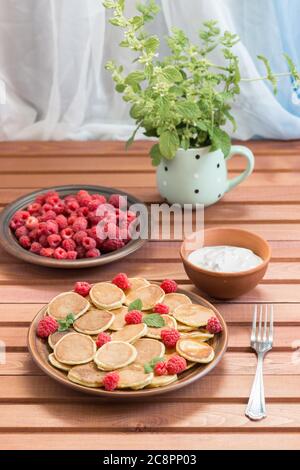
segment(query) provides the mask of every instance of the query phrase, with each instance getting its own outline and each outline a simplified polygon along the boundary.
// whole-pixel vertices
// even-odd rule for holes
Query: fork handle
[[[250,396],[246,410],[246,414],[250,419],[255,421],[260,420],[266,417],[266,411],[264,390],[263,375],[263,364],[264,354],[259,352],[258,356],[258,360],[256,372],[251,391]]]

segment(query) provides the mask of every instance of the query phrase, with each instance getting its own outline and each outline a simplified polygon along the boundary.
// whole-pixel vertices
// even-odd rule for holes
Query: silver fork
[[[251,347],[256,351],[258,359],[257,368],[245,414],[252,420],[260,420],[266,417],[266,412],[263,377],[263,362],[265,354],[271,350],[273,345],[273,305],[265,305],[265,309],[261,304],[259,310],[259,319],[257,325],[258,307],[259,306],[255,305],[253,315],[251,338]]]

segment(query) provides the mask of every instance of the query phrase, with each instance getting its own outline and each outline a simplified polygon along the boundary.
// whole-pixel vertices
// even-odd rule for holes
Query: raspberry
[[[100,251],[96,248],[93,248],[91,249],[87,251],[86,250],[85,256],[88,258],[95,258],[100,256],[101,255]]]
[[[173,355],[167,362],[166,367],[169,375],[173,375],[178,374],[182,372],[186,369],[187,365],[186,360],[182,357],[178,355]]]
[[[40,204],[36,202],[33,202],[35,203],[29,205],[27,209],[30,214],[31,215],[39,213],[41,210],[41,206],[42,208],[41,204]]]
[[[59,247],[54,250],[54,255],[53,253],[54,258],[58,259],[59,260],[66,259],[67,257],[67,253],[63,248]]]
[[[96,242],[93,238],[89,237],[84,237],[82,240],[82,244],[85,249],[87,250],[91,250],[96,248]]]
[[[80,259],[84,258],[86,253],[86,250],[81,246],[77,246],[75,250],[76,250],[77,254],[77,258]]]
[[[44,247],[46,248],[50,245],[48,245],[47,235],[44,234],[42,235],[38,238],[38,242]]]
[[[22,227],[17,228],[15,232],[15,234],[18,239],[22,237],[23,236],[24,236],[28,235],[28,231],[26,227],[24,226],[20,226]]]
[[[177,283],[173,280],[169,279],[165,279],[161,284],[160,286],[164,291],[166,293],[173,293],[177,291]]]
[[[216,334],[222,332],[222,326],[219,321],[217,317],[211,317],[208,321],[206,328],[208,332],[212,334]]]
[[[41,248],[42,250],[42,246],[41,244],[37,242],[33,242],[30,248],[30,250],[31,252],[36,254],[40,254]]]
[[[59,214],[56,218],[55,220],[60,230],[61,230],[65,229],[68,225],[68,223],[67,219],[63,214]]]
[[[68,227],[64,229],[60,232],[60,234],[63,240],[64,239],[68,239],[72,238],[72,237],[74,233],[72,229],[73,228]]]
[[[129,289],[131,285],[129,280],[126,274],[124,273],[119,273],[113,278],[112,283],[116,285],[118,287],[123,290]]]
[[[135,213],[131,211],[127,211],[127,220],[129,223],[135,220],[137,217]]]
[[[90,195],[88,193],[88,195],[79,199],[79,203],[81,207],[85,207],[88,206],[88,205],[91,200],[92,199]]]
[[[142,322],[142,317],[143,319],[142,313],[138,310],[132,310],[126,314],[125,317],[125,322],[128,324],[138,324]]]
[[[53,206],[59,202],[60,200],[59,196],[57,193],[52,195],[47,196],[45,202]]]
[[[167,363],[165,362],[159,362],[155,365],[154,370],[155,375],[159,376],[168,375],[167,367]]]
[[[157,303],[159,304],[156,304],[153,310],[155,313],[164,314],[168,314],[169,312],[169,307],[165,304],[161,303]]]
[[[46,221],[51,221],[55,220],[56,216],[56,213],[52,210],[50,210],[42,214],[41,219],[43,221],[48,222]]]
[[[73,226],[73,224],[77,218],[77,213],[71,213],[67,220],[68,222],[68,224],[69,226]]]
[[[119,239],[119,230],[118,226],[114,223],[113,222],[109,222],[105,227],[105,231],[107,235],[107,238],[112,239]]]
[[[90,196],[89,195],[88,191],[84,190],[80,190],[80,192],[79,190],[76,196],[75,196],[77,200],[79,200],[86,197],[86,196]]]
[[[30,240],[35,241],[37,240],[38,236],[38,229],[33,229],[35,230],[31,230],[28,235],[30,239]]]
[[[108,334],[104,332],[100,332],[98,336],[96,342],[96,346],[99,348],[108,342],[112,341],[111,340],[111,336]]]
[[[102,248],[104,252],[109,252],[117,250],[121,248],[125,245],[123,241],[122,240],[114,239],[106,239],[108,240],[104,240],[102,244]]]
[[[31,246],[31,242],[30,238],[26,235],[24,235],[19,238],[19,243],[23,248],[27,249]]]
[[[105,196],[103,195],[98,194],[94,194],[90,197],[92,197],[92,201],[93,200],[99,201],[100,204],[98,205],[102,204],[106,204],[107,202],[107,200]]]
[[[47,202],[48,202],[48,199],[54,197],[59,197],[59,195],[57,191],[54,191],[50,190],[52,191],[47,191],[44,195],[44,201]]]
[[[82,217],[86,218],[89,214],[89,210],[87,206],[83,206],[78,209],[76,213],[78,217]]]
[[[49,235],[54,234],[58,234],[59,229],[57,223],[53,220],[47,220],[46,225],[46,234]]]
[[[51,334],[58,330],[58,323],[53,317],[47,316],[45,317],[39,321],[37,328],[37,335],[42,338],[46,338]]]
[[[110,204],[116,208],[127,208],[127,198],[121,195],[117,194],[112,194],[109,198],[109,204]]]
[[[88,295],[90,290],[92,286],[87,282],[83,281],[79,281],[75,283],[74,288],[74,292],[75,292],[83,296],[87,296]]]
[[[14,214],[13,219],[15,221],[19,221],[24,223],[30,215],[31,214],[27,211],[21,211],[23,210],[19,211],[18,211]]]
[[[77,258],[78,254],[76,251],[67,251],[67,258],[65,259],[75,260]]]
[[[83,239],[88,236],[86,231],[79,231],[74,234],[73,239],[76,243],[76,244],[80,245],[81,244]]]
[[[176,346],[176,344],[180,337],[180,333],[175,329],[165,329],[161,331],[161,338],[163,342],[167,348],[172,348]]]
[[[62,248],[66,250],[67,252],[70,251],[75,251],[76,245],[75,241],[71,239],[64,239],[62,243]]]
[[[110,391],[112,391],[116,389],[119,381],[119,374],[116,372],[111,372],[107,374],[106,374],[103,380],[103,383],[105,390]]]
[[[32,229],[38,228],[39,223],[38,219],[34,216],[30,216],[26,221],[25,226],[30,230],[34,230]]]
[[[46,257],[53,257],[54,251],[55,250],[51,248],[47,248],[43,247],[40,251],[40,255]]]
[[[82,217],[77,217],[74,222],[72,227],[74,231],[78,231],[82,230],[84,231],[87,227],[88,222],[87,222],[86,218]]]
[[[60,245],[61,241],[61,239],[60,235],[56,234],[51,234],[53,235],[49,235],[47,238],[48,243],[51,248],[56,248]]]
[[[69,213],[74,212],[79,208],[79,203],[74,199],[70,200],[69,199],[66,203],[66,207],[65,207],[67,212]]]
[[[64,203],[62,202],[64,201],[59,200],[58,202],[53,205],[53,211],[58,215],[59,215],[63,214],[65,207]]]
[[[42,212],[46,213],[47,212],[52,210],[53,208],[52,204],[46,203],[42,206]]]
[[[88,210],[89,212],[93,212],[97,210],[98,206],[102,204],[101,203],[99,200],[95,199],[91,199],[88,204]]]

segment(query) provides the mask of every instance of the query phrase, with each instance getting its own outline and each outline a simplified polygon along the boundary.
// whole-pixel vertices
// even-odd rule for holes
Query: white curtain
[[[112,58],[123,64],[127,70],[131,70],[131,53],[118,47],[122,32],[109,25],[107,19],[108,15],[100,0],[0,0],[0,79],[6,84],[6,102],[0,105],[0,140],[39,139],[43,140],[78,139],[127,139],[135,125],[128,116],[128,106],[114,89],[110,74],[104,70],[104,63]],[[300,0],[156,0],[161,7],[161,12],[151,28],[162,38],[174,24],[182,28],[197,42],[197,31],[205,19],[218,19],[222,28],[239,33],[243,41],[235,48],[240,57],[243,77],[254,77],[265,71],[255,58],[261,52],[270,58],[273,69],[284,73],[287,68],[280,55],[284,51],[288,51],[300,68],[299,38],[300,30],[297,25],[300,15]],[[300,137],[300,113],[299,100],[295,99],[289,79],[282,79],[279,94],[276,98],[267,83],[243,84],[241,96],[234,105],[234,113],[240,125],[235,137],[243,139],[254,137],[289,139]],[[136,0],[127,0],[126,12],[130,15],[134,12]],[[216,54],[215,60],[221,61],[220,57]]]

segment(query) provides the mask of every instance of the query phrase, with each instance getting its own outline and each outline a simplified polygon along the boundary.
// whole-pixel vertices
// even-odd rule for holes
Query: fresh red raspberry
[[[28,234],[28,235],[30,239],[30,240],[35,241],[38,239],[38,229],[33,229],[35,230],[31,230]]]
[[[42,246],[41,244],[37,242],[33,242],[31,245],[30,250],[30,252],[37,254],[40,254],[41,248],[42,250]]]
[[[90,195],[87,195],[87,196],[80,198],[79,201],[78,201],[81,207],[85,207],[88,206],[89,203],[92,199]]]
[[[61,239],[60,235],[56,234],[51,234],[53,235],[49,235],[47,238],[48,243],[51,248],[56,248],[60,245],[61,241]]]
[[[89,212],[88,219],[90,221],[91,225],[97,225],[102,219],[102,217],[101,216],[97,216],[95,211],[91,212]]]
[[[65,229],[68,225],[68,223],[67,219],[63,214],[59,214],[55,219],[55,221],[57,224],[60,230],[61,230]]]
[[[83,246],[77,246],[75,250],[76,250],[77,254],[77,258],[80,259],[85,258],[86,252],[86,251]]]
[[[85,190],[79,190],[76,196],[75,196],[77,200],[79,200],[88,196],[89,196],[89,192]]]
[[[88,236],[94,239],[95,240],[99,239],[98,238],[97,231],[97,226],[94,226],[92,227],[86,231],[86,236]]]
[[[98,206],[102,204],[101,203],[99,200],[95,199],[91,199],[88,204],[88,210],[89,212],[93,212],[97,210]]]
[[[34,201],[34,203],[39,204],[42,206],[45,202],[45,196],[43,195],[40,195],[36,196],[36,197]]]
[[[58,215],[63,214],[65,207],[64,202],[60,200],[58,200],[58,202],[53,205],[53,209],[52,210]]]
[[[44,205],[43,203],[42,210],[41,208],[42,212],[47,212],[53,209],[53,208],[52,204],[46,203]]]
[[[111,340],[111,336],[108,333],[102,332],[98,335],[96,342],[96,346],[99,348],[108,342],[112,341]]]
[[[24,235],[19,238],[19,243],[22,247],[26,249],[30,248],[31,244],[31,240],[30,239],[27,235]]]
[[[54,253],[54,249],[50,248],[43,247],[40,251],[40,255],[46,257],[53,257]]]
[[[167,362],[166,367],[169,375],[173,375],[178,374],[182,372],[186,369],[187,365],[185,358],[182,357],[178,355],[173,355]]]
[[[87,250],[91,250],[96,248],[96,240],[90,237],[86,237],[82,239],[82,243],[83,247]]]
[[[62,241],[62,248],[66,250],[67,252],[70,251],[75,251],[76,245],[75,241],[72,239],[66,239]]]
[[[168,363],[161,361],[163,362],[159,362],[155,365],[154,370],[155,375],[159,376],[168,375],[167,364]]]
[[[79,231],[74,234],[73,239],[76,243],[78,245],[82,244],[82,240],[86,237],[87,237],[87,232],[85,231]]]
[[[27,230],[32,230],[39,227],[39,223],[38,219],[34,216],[30,216],[26,221],[25,226],[29,229]]]
[[[29,212],[24,210],[19,210],[21,211],[18,211],[14,214],[13,219],[18,220],[24,221],[25,222],[30,215],[30,213]]]
[[[94,194],[90,197],[92,197],[92,200],[96,200],[100,202],[100,204],[106,204],[107,202],[107,200],[105,196],[100,194]]]
[[[118,287],[123,290],[129,289],[131,285],[129,280],[126,274],[124,273],[119,273],[113,278],[112,283],[116,285]]]
[[[53,206],[59,202],[60,200],[59,196],[56,192],[56,194],[50,195],[46,197],[45,202]]]
[[[71,213],[68,218],[67,221],[68,219],[68,224],[70,227],[74,225],[73,224],[77,218],[77,212],[75,213]]]
[[[87,218],[89,214],[89,210],[87,206],[82,206],[84,207],[80,207],[76,212],[76,213],[78,217],[82,217]]]
[[[171,348],[175,347],[177,342],[180,338],[180,333],[175,329],[165,329],[161,331],[161,338],[163,342],[167,348]]]
[[[77,201],[76,195],[70,194],[71,195],[67,195],[64,199],[64,202],[65,204],[70,201]]]
[[[71,213],[76,211],[79,207],[79,203],[74,199],[72,200],[68,200],[66,203],[65,208],[68,213]]]
[[[56,213],[52,210],[50,210],[42,214],[41,219],[41,220],[46,222],[49,221],[54,221],[56,217]]]
[[[39,235],[37,236],[44,235],[49,235],[46,222],[40,222],[37,230],[38,230],[37,234]]]
[[[128,324],[137,324],[142,323],[142,320],[143,316],[140,310],[132,310],[126,314],[125,317],[125,322]]]
[[[87,251],[86,250],[85,256],[88,258],[95,258],[100,256],[101,255],[100,251],[96,248],[93,248],[91,249]]]
[[[9,223],[9,226],[12,231],[16,231],[15,230],[23,225],[22,223],[14,221],[12,218]]]
[[[54,318],[50,316],[47,316],[45,317],[39,321],[37,328],[37,335],[42,338],[46,338],[51,334],[58,330],[58,323]]]
[[[178,287],[176,282],[173,280],[169,279],[165,279],[161,284],[160,286],[164,291],[166,293],[172,293],[176,292]]]
[[[38,238],[38,241],[42,246],[43,247],[47,248],[49,246],[48,244],[47,235],[44,234],[42,235]]]
[[[77,259],[78,253],[75,251],[67,251],[67,258],[65,259],[73,260]]]
[[[125,246],[124,241],[116,239],[106,239],[108,240],[104,240],[102,244],[102,248],[104,252],[109,252],[117,250]]]
[[[111,372],[106,374],[103,380],[103,383],[105,390],[110,391],[112,391],[116,389],[119,381],[119,374],[116,372]]]
[[[222,326],[217,317],[211,317],[208,321],[206,328],[209,333],[213,334],[217,334],[221,332],[222,332]]]
[[[66,259],[67,257],[67,253],[63,248],[59,247],[54,250],[54,255],[53,253],[54,258],[58,259],[59,260]]]
[[[27,209],[31,216],[32,215],[40,213],[42,205],[36,202],[35,202],[31,204],[30,204]]]
[[[68,227],[64,229],[60,232],[60,234],[63,240],[64,239],[68,239],[72,238],[72,237],[74,233],[72,229],[73,228]]]
[[[83,296],[87,296],[89,293],[92,286],[87,282],[83,281],[79,281],[75,283],[74,288],[74,292],[75,292]]]
[[[50,190],[52,191],[47,191],[44,195],[44,201],[47,202],[48,202],[48,199],[54,197],[59,197],[59,195],[57,191],[54,191]]]
[[[58,234],[59,230],[57,223],[56,224],[55,220],[47,220],[46,225],[46,234],[49,235],[54,234]]]
[[[161,303],[157,303],[159,304],[156,304],[153,310],[155,313],[164,314],[168,314],[169,312],[169,307],[165,304]]]
[[[28,234],[28,230],[23,224],[22,226],[16,229],[15,234],[18,239],[23,236],[29,235]]]
[[[109,198],[109,204],[110,204],[116,208],[123,208],[123,209],[127,208],[127,201],[126,197],[123,196],[118,194],[112,194]]]
[[[72,227],[74,231],[84,231],[87,227],[88,223],[86,219],[87,218],[81,217],[77,217],[74,222]]]
[[[105,227],[105,231],[107,235],[107,238],[112,239],[119,239],[119,229],[117,225],[113,222],[109,222]]]

